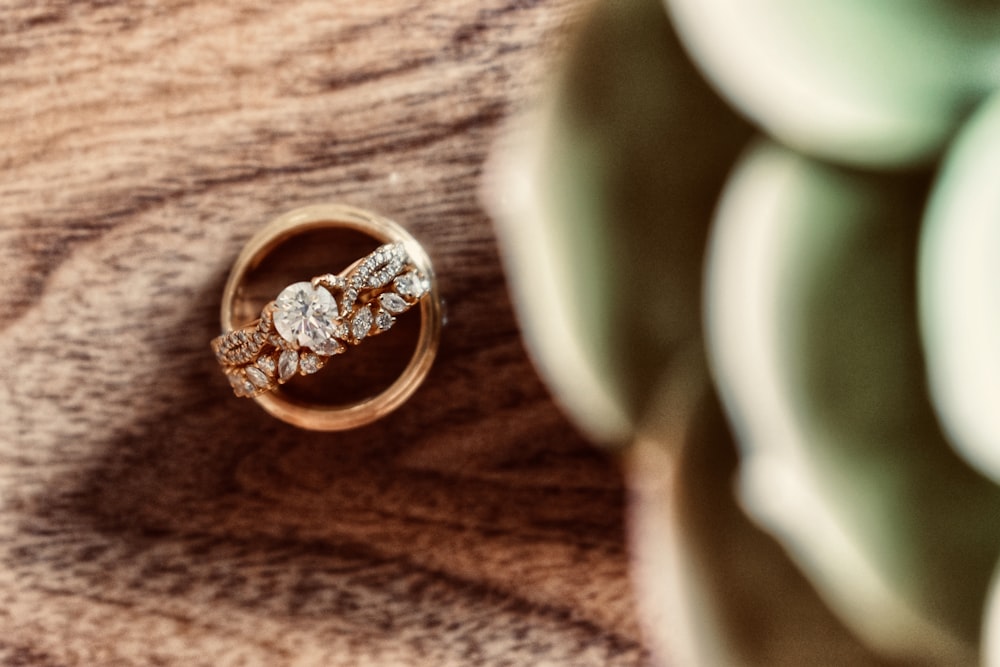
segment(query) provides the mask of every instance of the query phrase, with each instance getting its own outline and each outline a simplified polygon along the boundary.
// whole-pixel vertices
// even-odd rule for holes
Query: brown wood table
[[[491,225],[478,196],[485,158],[504,121],[539,93],[547,64],[580,9],[573,0],[197,2],[15,2],[0,10],[0,596],[0,664],[22,665],[633,665],[647,659],[633,611],[623,525],[623,486],[615,464],[582,440],[557,411],[525,356],[504,284]],[[218,304],[227,271],[243,242],[270,219],[298,206],[332,200],[371,209],[405,223],[435,257],[449,318],[437,364],[417,395],[392,417],[360,430],[329,435],[303,432],[269,418],[252,402],[233,397],[207,346],[218,329]]]

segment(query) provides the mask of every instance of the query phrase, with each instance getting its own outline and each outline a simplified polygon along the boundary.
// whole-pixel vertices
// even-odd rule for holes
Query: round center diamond
[[[273,318],[275,327],[280,335],[287,341],[313,349],[322,348],[332,337],[338,317],[337,305],[332,295],[326,288],[319,286],[314,288],[310,282],[298,282],[287,287],[276,297]]]

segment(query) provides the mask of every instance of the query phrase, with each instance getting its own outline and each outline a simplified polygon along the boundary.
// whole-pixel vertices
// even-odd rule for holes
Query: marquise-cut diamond
[[[256,365],[268,376],[273,376],[276,368],[275,360],[269,356],[262,356],[257,361]]]
[[[427,283],[420,276],[416,271],[411,271],[396,278],[394,284],[396,291],[401,295],[415,299],[418,299],[426,293],[428,289]]]
[[[238,396],[251,396],[256,392],[256,388],[253,383],[248,380],[245,375],[239,373],[235,373],[229,376],[229,380],[235,392]]]
[[[314,351],[325,356],[331,356],[339,353],[344,350],[342,344],[331,336],[325,340],[313,346]]]
[[[278,370],[280,379],[284,381],[288,379],[294,375],[298,368],[298,353],[293,350],[284,350],[280,355],[278,361]]]
[[[267,387],[269,383],[269,379],[265,373],[260,369],[254,366],[248,366],[245,370],[247,376],[252,383],[258,387],[263,388]]]
[[[277,297],[273,316],[275,328],[286,341],[313,349],[329,339],[335,327],[338,314],[337,305],[331,293],[322,286],[313,287],[310,282],[299,282],[286,287]]]
[[[379,301],[382,307],[391,314],[399,314],[407,310],[409,306],[404,299],[394,292],[383,292],[379,297]]]
[[[352,333],[354,338],[359,341],[367,336],[373,323],[372,313],[367,305],[359,309],[352,322]]]

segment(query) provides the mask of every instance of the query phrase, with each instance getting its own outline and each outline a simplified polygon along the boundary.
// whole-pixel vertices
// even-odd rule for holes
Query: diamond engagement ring
[[[398,407],[415,391],[429,371],[440,337],[441,307],[430,262],[422,247],[397,223],[364,211],[335,204],[298,209],[276,219],[249,242],[235,263],[224,292],[222,308],[223,334],[212,341],[212,348],[236,396],[253,398],[272,415],[297,426],[315,430],[340,430],[368,424]],[[414,352],[399,376],[386,389],[344,405],[317,400],[307,402],[285,392],[282,386],[297,377],[315,374],[328,365],[337,365],[335,358],[392,329],[400,317],[412,309],[420,309],[420,328]],[[259,318],[236,328],[232,326],[236,304],[247,290],[248,275],[283,243],[319,230],[347,230],[360,233],[381,244],[337,274],[326,273],[288,285],[261,308]],[[314,241],[305,246],[315,253],[323,247]],[[340,385],[351,380],[339,377]]]

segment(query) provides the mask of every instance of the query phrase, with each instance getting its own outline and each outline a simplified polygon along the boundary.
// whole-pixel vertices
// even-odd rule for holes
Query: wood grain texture
[[[491,228],[477,198],[483,161],[500,123],[539,90],[542,67],[580,8],[570,0],[197,3],[14,2],[0,12],[0,354],[0,664],[21,665],[631,665],[646,659],[632,608],[622,524],[623,488],[615,466],[584,443],[559,416],[524,355],[507,298]],[[307,434],[272,420],[252,403],[233,398],[209,351],[224,277],[241,244],[265,222],[294,207],[328,200],[369,208],[405,223],[434,256],[450,314],[440,356],[425,387],[393,418],[349,434]]]

